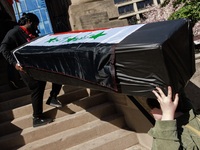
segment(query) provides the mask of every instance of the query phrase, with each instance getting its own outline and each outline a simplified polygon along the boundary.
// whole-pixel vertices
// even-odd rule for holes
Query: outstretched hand
[[[168,92],[167,96],[164,94],[162,90],[158,87],[155,88],[157,89],[159,93],[158,93],[154,90],[152,91],[155,95],[156,96],[158,101],[160,104],[160,105],[162,112],[162,119],[160,120],[174,120],[174,116],[176,109],[178,105],[179,97],[177,93],[175,96],[174,101],[172,101],[172,90],[170,86],[168,86]]]
[[[18,62],[15,66],[16,70],[21,72],[26,73],[23,69],[23,68]]]

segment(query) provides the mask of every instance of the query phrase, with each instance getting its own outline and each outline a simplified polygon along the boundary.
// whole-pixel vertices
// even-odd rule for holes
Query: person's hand
[[[16,70],[21,72],[26,73],[23,69],[23,68],[18,62],[15,66]]]
[[[151,109],[150,113],[151,113],[156,121],[159,120],[163,119],[162,118],[162,110],[155,107],[156,108]]]
[[[175,95],[174,101],[172,101],[172,90],[170,86],[168,86],[168,93],[167,97],[159,87],[156,87],[156,88],[160,94],[159,94],[154,90],[152,91],[155,95],[156,96],[158,101],[160,104],[160,105],[162,112],[162,119],[160,120],[174,120],[174,116],[176,109],[177,108],[179,99],[178,94]]]

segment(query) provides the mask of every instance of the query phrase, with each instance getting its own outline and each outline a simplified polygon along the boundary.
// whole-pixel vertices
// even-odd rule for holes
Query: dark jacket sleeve
[[[9,64],[11,64],[15,66],[17,62],[13,55],[11,51],[13,50],[22,44],[26,42],[26,38],[22,38],[24,37],[20,34],[19,30],[15,29],[13,29],[9,31],[6,35],[1,44],[0,51]]]

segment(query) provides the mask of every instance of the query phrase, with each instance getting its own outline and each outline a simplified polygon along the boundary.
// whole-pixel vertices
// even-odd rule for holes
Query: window
[[[34,13],[39,19],[40,21],[44,20],[41,18],[40,10],[38,9],[34,11]]]
[[[13,5],[14,11],[17,12],[19,11],[20,14],[22,12],[21,7],[19,3],[17,3],[17,8],[16,5]]]
[[[46,31],[46,33],[50,34],[52,31],[52,29],[50,25],[49,26],[49,21],[45,21],[44,24]]]
[[[131,5],[129,5],[123,6],[118,8],[119,14],[121,15],[129,13],[134,12],[133,5],[132,3]]]
[[[36,0],[31,0],[32,1],[32,5],[33,9],[38,9],[39,8],[38,3],[38,1]],[[29,0],[27,0],[29,1],[31,1]]]
[[[45,0],[37,0],[38,2],[39,8],[46,8],[46,5]]]
[[[27,7],[24,0],[22,1],[20,1],[21,9],[27,11]]]
[[[41,35],[45,35],[46,34],[43,22],[38,25],[40,26],[38,26],[41,33]]]
[[[26,0],[26,3],[28,11],[35,9],[34,8],[32,2],[32,0]]]
[[[137,2],[137,6],[138,10],[146,9],[146,6],[151,5],[153,4],[153,0],[144,0],[146,1]]]
[[[114,0],[115,5],[116,4],[123,3],[128,1],[132,1],[130,0]]]
[[[19,20],[19,16],[20,13],[20,17],[21,17],[23,13],[33,13],[38,17],[40,22],[38,28],[39,26],[40,31],[41,31],[40,35],[52,34],[53,32],[51,23],[49,17],[46,5],[45,0],[19,0],[20,2],[21,3],[17,3],[18,9],[16,7],[15,1],[12,2],[14,2],[13,6],[15,13],[16,19]],[[18,10],[20,11],[18,15]]]
[[[43,8],[40,10],[43,20],[43,21],[47,21],[48,19],[47,15],[48,15],[47,9]]]
[[[157,0],[157,3],[160,4],[160,0]]]

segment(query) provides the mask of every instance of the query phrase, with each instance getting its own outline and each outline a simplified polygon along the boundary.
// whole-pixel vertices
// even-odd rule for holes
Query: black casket
[[[195,68],[194,49],[192,27],[187,19],[179,19],[177,20],[166,21],[147,24],[143,24],[105,29],[90,30],[84,31],[76,31],[49,35],[41,37],[20,47],[13,51],[13,53],[19,63],[24,66],[27,72],[36,79],[57,83],[96,89],[111,92],[116,92],[129,95],[154,98],[152,91],[157,86],[161,87],[166,93],[168,85],[171,85],[174,92],[178,92],[182,90],[195,72]]]

